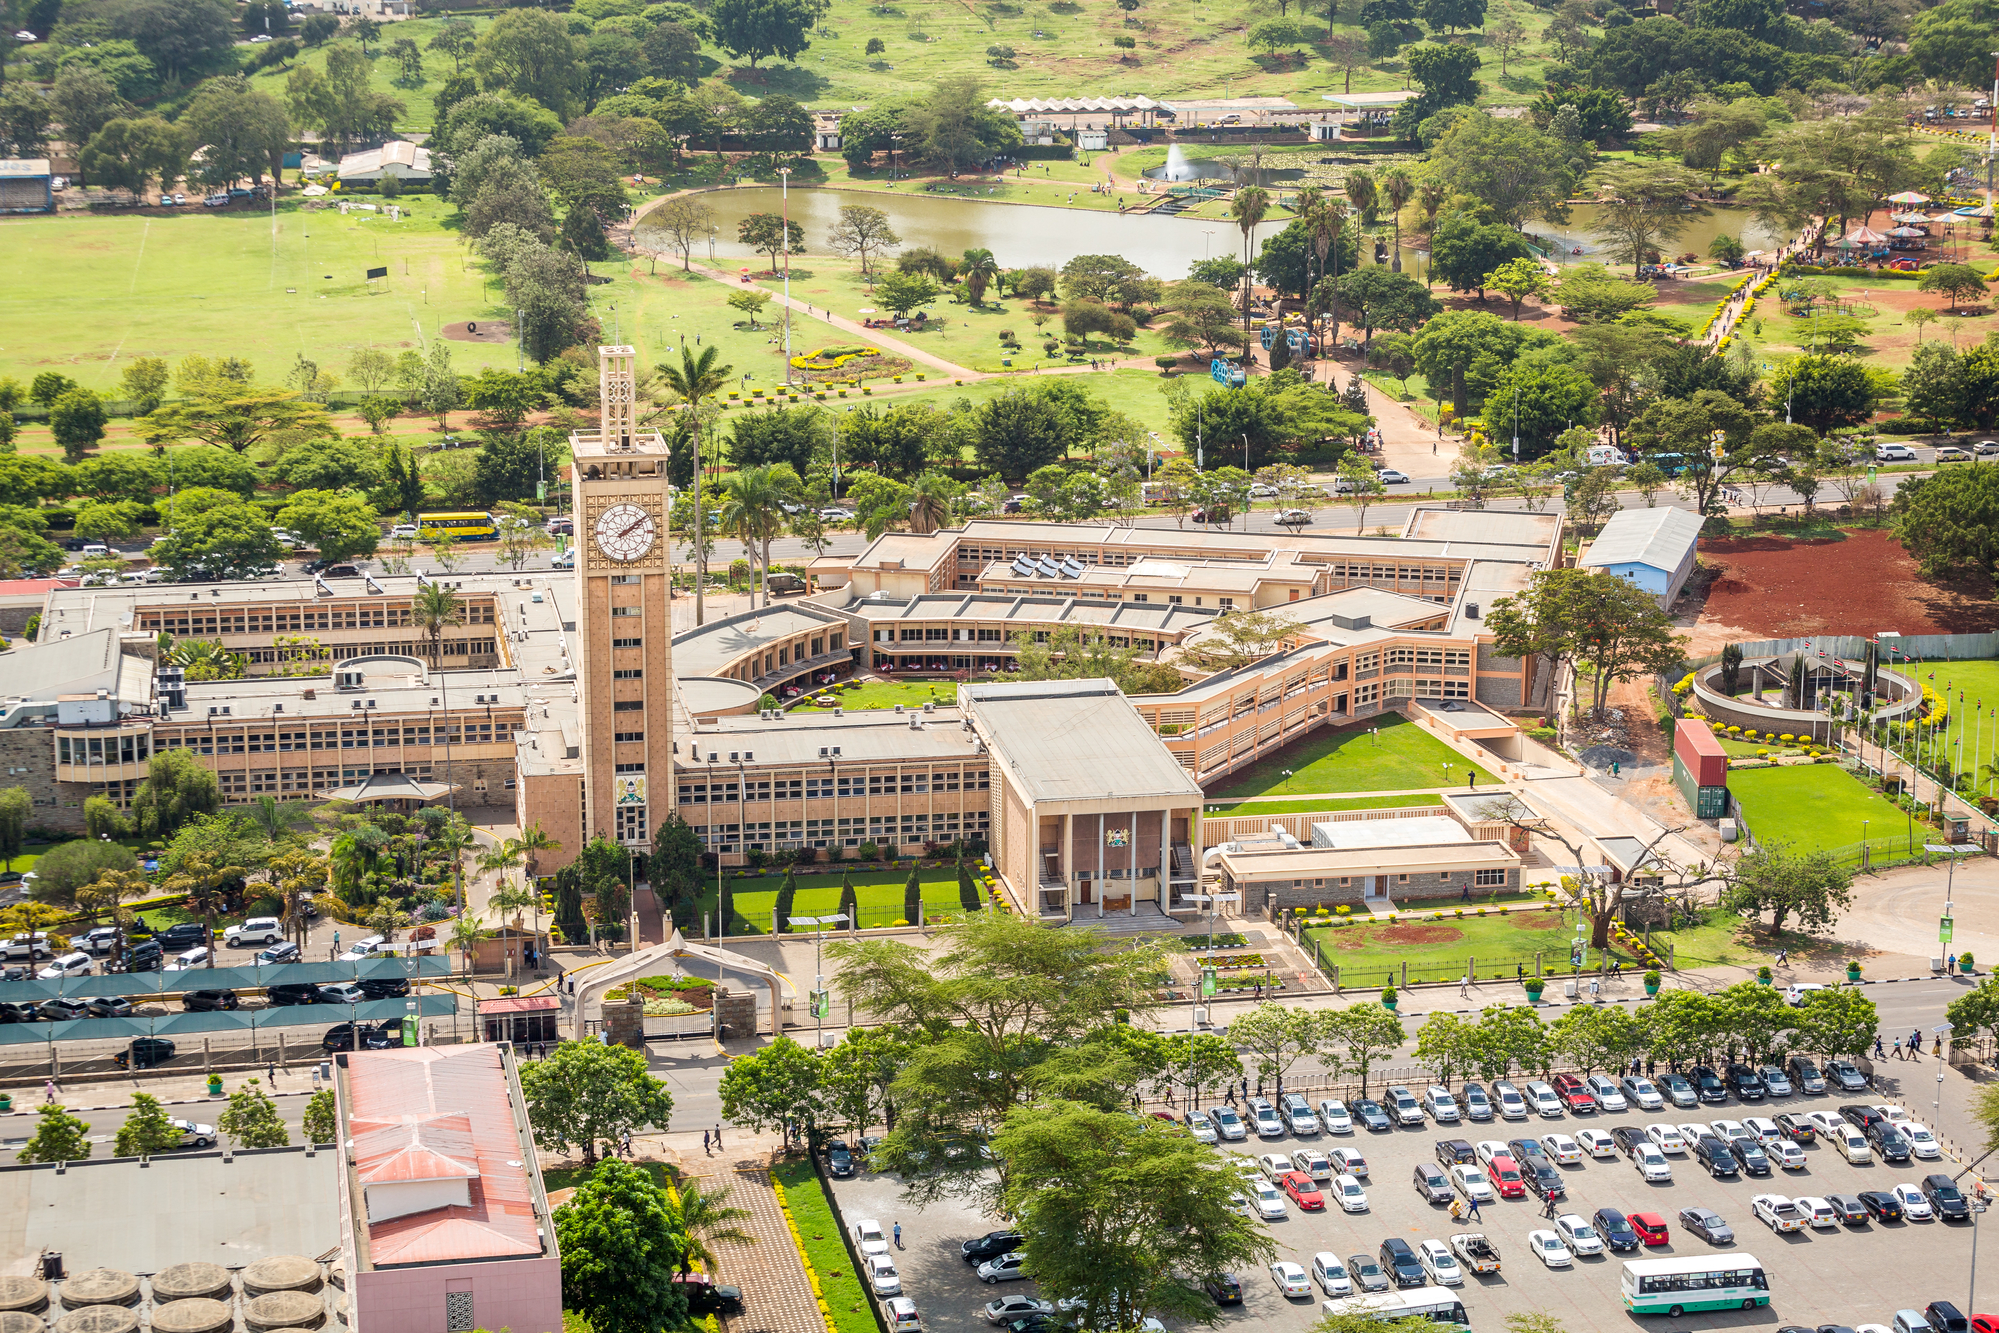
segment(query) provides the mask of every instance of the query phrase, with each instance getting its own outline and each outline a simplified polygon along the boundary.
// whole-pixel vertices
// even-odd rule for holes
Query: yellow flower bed
[[[812,371],[841,369],[852,360],[881,356],[881,351],[873,346],[823,348],[792,358],[790,364],[797,369]]]

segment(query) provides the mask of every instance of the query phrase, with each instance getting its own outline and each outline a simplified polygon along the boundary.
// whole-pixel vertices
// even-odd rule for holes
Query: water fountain
[[[1169,146],[1168,156],[1161,178],[1170,181],[1182,181],[1196,179],[1198,171],[1189,163],[1183,148],[1177,143]]]

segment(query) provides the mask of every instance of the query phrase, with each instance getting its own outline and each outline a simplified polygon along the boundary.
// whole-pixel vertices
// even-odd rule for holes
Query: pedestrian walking
[[[1947,958],[1947,971],[1950,976],[1955,977],[1957,964],[1955,955],[1949,955]]]
[[[1468,974],[1461,976],[1460,989],[1460,994],[1461,998],[1467,998],[1470,979]]]
[[[1481,1220],[1480,1213],[1480,1206],[1479,1202],[1476,1198],[1472,1198],[1469,1202],[1469,1221],[1478,1222]]]
[[[1263,1097],[1264,1093],[1264,1088],[1263,1079],[1258,1079],[1256,1087],[1256,1095],[1259,1099]]]
[[[1942,1055],[1941,1042],[1941,1035],[1937,1034],[1933,1039],[1932,1054],[1940,1057]]]
[[[274,1059],[267,1062],[267,1075],[269,1083],[274,1087],[277,1077],[277,1073]]]
[[[59,1090],[53,1078],[45,1080],[45,1103],[54,1103]]]
[[[893,1225],[893,1237],[896,1248],[899,1250],[903,1248],[902,1239],[902,1230],[899,1221]]]
[[[1543,1217],[1551,1220],[1557,1216],[1556,1201],[1551,1197],[1545,1200],[1542,1212]]]
[[[721,1129],[719,1123],[714,1130],[714,1143],[716,1148],[720,1149],[723,1144]]]
[[[709,1131],[703,1130],[703,1146],[705,1155],[712,1155],[711,1137]]]
[[[1877,1033],[1874,1042],[1873,1054],[1878,1058],[1885,1058],[1886,1052],[1882,1037]]]
[[[1233,1108],[1236,1103],[1236,1091],[1235,1086],[1232,1082],[1227,1088],[1226,1103],[1229,1107]]]
[[[1897,1038],[1894,1043],[1893,1052],[1894,1058],[1899,1059],[1903,1058],[1901,1038]]]
[[[1921,1043],[1921,1031],[1919,1027],[1913,1029],[1908,1044],[1911,1050],[1920,1051]]]

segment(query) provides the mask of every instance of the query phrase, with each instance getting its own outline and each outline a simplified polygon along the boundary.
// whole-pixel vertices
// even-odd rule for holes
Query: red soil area
[[[1780,638],[1820,633],[1857,634],[1890,631],[1912,634],[1985,632],[1999,629],[1999,605],[1994,605],[1992,587],[1934,583],[1921,579],[1916,563],[1886,530],[1855,530],[1842,541],[1792,541],[1772,536],[1700,542],[1702,560],[1722,568],[1708,593],[1701,623],[1740,631],[1739,637]]]

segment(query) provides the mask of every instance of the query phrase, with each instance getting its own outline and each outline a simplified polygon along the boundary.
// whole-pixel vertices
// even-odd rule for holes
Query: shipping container
[[[1699,785],[1705,787],[1725,787],[1727,779],[1727,754],[1706,723],[1695,719],[1681,719],[1676,723],[1674,747],[1676,757],[1683,759]]]
[[[1728,788],[1724,785],[1703,785],[1697,781],[1694,769],[1690,768],[1683,757],[1676,753],[1674,757],[1673,772],[1675,785],[1697,818],[1704,820],[1720,819],[1728,816],[1730,804]]]

